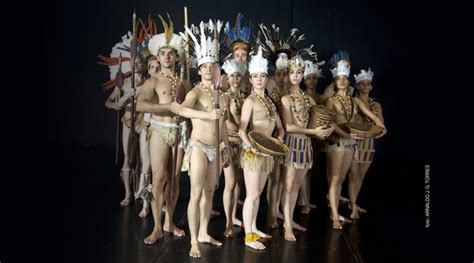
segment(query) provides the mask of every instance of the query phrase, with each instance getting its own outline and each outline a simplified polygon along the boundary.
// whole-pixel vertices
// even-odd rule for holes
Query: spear
[[[118,100],[121,95],[122,88],[124,83],[123,82],[124,76],[121,68],[122,64],[122,57],[120,53],[119,60],[118,71],[117,71],[115,79],[115,84],[119,91],[119,94],[115,97],[115,101],[116,105],[118,104]],[[116,131],[115,160],[115,164],[118,164],[119,153],[120,135],[120,110],[117,110]]]
[[[138,152],[137,149],[138,139],[135,131],[136,115],[135,92],[136,94],[135,79],[135,74],[136,70],[135,63],[137,55],[137,42],[136,37],[137,33],[136,26],[137,25],[136,20],[136,14],[134,9],[132,20],[132,37],[130,43],[130,52],[131,74],[131,87],[133,91],[134,96],[132,96],[131,101],[131,130],[129,136],[127,151],[129,158],[129,167],[133,169],[133,172],[137,162],[136,156]],[[135,173],[131,174],[132,184],[136,181],[135,178]]]
[[[219,178],[221,170],[220,169],[220,147],[219,149],[220,141],[220,117],[215,120],[216,138],[216,174],[217,178]],[[216,110],[220,108],[219,84],[221,79],[220,72],[220,68],[218,63],[215,63],[214,68],[213,80],[214,84],[214,88],[216,92],[215,107]],[[214,39],[217,39],[217,27],[214,31]]]
[[[174,184],[177,162],[178,144],[181,139],[181,128],[180,123],[183,119],[178,115],[175,123],[177,127],[176,128],[175,139],[174,150],[172,154],[172,166],[171,173],[169,177],[169,183],[167,195],[167,199],[171,201],[171,194],[172,188]],[[189,67],[187,62],[185,58],[187,57],[186,54],[183,58],[180,70],[180,82],[177,88],[176,93],[176,102],[180,104],[183,103],[185,90],[183,85],[184,75],[184,65],[186,65],[187,70],[188,74],[187,78],[189,79]],[[187,27],[188,23],[187,8],[185,5],[184,10],[184,14],[185,26]],[[186,48],[185,48],[187,54],[188,43],[187,38],[187,32],[186,35]]]

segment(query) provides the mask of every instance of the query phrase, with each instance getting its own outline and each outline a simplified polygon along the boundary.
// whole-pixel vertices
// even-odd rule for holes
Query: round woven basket
[[[384,128],[376,125],[367,124],[363,123],[346,123],[345,126],[349,128],[350,132],[353,133],[357,134],[358,137],[363,138],[373,138],[377,136],[382,133]]]
[[[253,146],[259,150],[260,152],[274,156],[284,156],[289,153],[289,149],[284,143],[277,139],[259,132],[252,131],[248,133],[248,135],[249,139]]]
[[[319,105],[316,105],[311,107],[310,112],[310,117],[309,122],[307,128],[312,129],[322,126],[325,126],[330,125],[335,122],[336,115],[334,111],[327,108],[327,107]]]

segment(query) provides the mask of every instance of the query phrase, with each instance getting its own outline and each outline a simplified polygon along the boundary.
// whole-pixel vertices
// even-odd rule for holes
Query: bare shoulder
[[[246,106],[248,106],[253,107],[254,103],[255,105],[256,97],[252,94],[250,95],[244,100],[243,107]]]
[[[289,105],[290,103],[290,99],[289,95],[283,95],[285,96],[281,97],[281,102],[286,105]]]

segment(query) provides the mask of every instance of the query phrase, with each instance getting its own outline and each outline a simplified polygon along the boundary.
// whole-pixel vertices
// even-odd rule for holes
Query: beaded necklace
[[[267,105],[267,104],[262,97],[258,95],[255,91],[252,91],[252,92],[257,98],[264,107],[267,113],[268,119],[271,121],[275,120],[275,114],[276,108],[274,104],[268,99],[264,96],[263,97],[269,102],[270,106],[269,108]],[[270,112],[270,107],[271,109],[272,112]]]
[[[231,97],[234,102],[236,106],[238,115],[240,115],[242,106],[243,105],[244,97],[242,93],[242,92],[239,91],[235,92],[230,88],[227,93]]]
[[[208,95],[210,98],[213,105],[217,105],[216,104],[214,97],[211,92],[209,87],[208,87],[203,83],[201,81],[200,86],[205,88],[208,94]],[[225,100],[221,100],[223,101],[223,105],[224,111],[221,113],[224,115],[226,111],[227,106],[225,102]],[[218,96],[221,96],[221,93],[220,95],[218,90],[217,93],[218,91]]]
[[[158,72],[160,76],[165,78],[169,80],[172,84],[171,90],[171,94],[173,101],[175,100],[176,96],[176,89],[179,84],[179,82],[177,78],[169,76],[164,73],[160,71]]]
[[[375,100],[371,98],[369,98],[369,102],[368,102],[370,110],[371,110],[376,116],[378,113],[377,105]],[[365,123],[366,123],[370,124],[375,125],[375,122],[367,116],[364,114],[363,114],[365,118]],[[363,99],[359,96],[357,97],[367,105]]]
[[[309,119],[309,110],[311,106],[311,103],[307,94],[298,89],[295,93],[297,94],[289,94],[290,99],[291,103],[291,109],[292,113],[296,115],[297,120],[302,123],[307,123]]]
[[[343,107],[344,111],[344,116],[345,118],[348,122],[352,120],[354,108],[352,97],[348,96],[349,98],[348,103],[340,94],[336,93],[334,95],[339,101]]]

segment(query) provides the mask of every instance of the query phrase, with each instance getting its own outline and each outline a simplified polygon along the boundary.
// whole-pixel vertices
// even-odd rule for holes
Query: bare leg
[[[128,128],[124,123],[122,126],[122,141],[124,157],[124,161],[121,172],[121,175],[124,187],[125,192],[125,196],[124,198],[120,203],[121,206],[128,206],[132,200],[132,193],[130,183],[130,176],[131,170],[129,166],[129,156],[127,155],[128,151],[128,141],[130,132],[130,128]]]
[[[232,210],[232,218],[233,224],[234,226],[243,227],[243,225],[242,221],[237,218],[236,215],[237,205],[240,194],[240,188],[241,190],[239,183],[237,182],[235,187],[234,190],[234,202]],[[240,169],[236,171],[236,172],[240,170]]]
[[[255,211],[255,204],[259,199],[261,192],[260,186],[259,184],[261,179],[258,177],[263,176],[257,171],[252,171],[249,169],[244,169],[244,174],[246,190],[246,196],[243,208],[243,217],[244,229],[246,234],[246,238],[245,245],[258,250],[262,250],[266,248],[262,243],[255,240],[248,239],[248,237],[254,235],[257,229],[253,229],[253,220],[256,215],[254,215]]]
[[[340,152],[328,153],[328,164],[331,178],[330,182],[329,195],[329,199],[331,207],[331,218],[333,218],[333,229],[342,229],[342,225],[340,223],[337,219],[340,218],[338,211],[340,193],[341,193],[342,184],[351,165],[354,152],[353,148],[351,151]]]
[[[277,199],[276,204],[277,202],[276,209],[277,209],[276,212],[277,218],[284,220],[284,217],[282,212],[281,213],[280,211],[280,207],[283,212],[283,202],[281,201],[283,190],[285,177],[286,171],[286,167],[282,165],[278,165],[278,168],[277,168],[279,171],[280,177],[278,181]]]
[[[370,163],[360,163],[352,162],[350,173],[349,190],[349,194],[351,202],[351,209],[352,211],[350,217],[354,219],[359,219],[359,211],[360,209],[357,204],[357,198],[361,188],[366,173],[370,167]]]
[[[153,176],[152,189],[153,200],[151,201],[151,205],[154,222],[154,228],[152,232],[144,241],[145,244],[153,244],[157,242],[157,240],[163,237],[161,222],[161,211],[164,200],[163,194],[167,176],[170,159],[171,149],[157,132],[154,131],[150,139],[150,150],[151,164]]]
[[[215,191],[218,178],[215,173],[216,173],[216,169],[217,161],[210,162],[207,167],[207,171],[205,179],[203,192],[202,197],[200,203],[200,221],[198,238],[198,242],[205,243],[209,243],[215,246],[221,246],[223,243],[211,237],[208,233],[208,226],[211,215],[214,191]]]
[[[190,232],[191,240],[191,249],[189,255],[195,258],[201,257],[201,253],[199,249],[198,242],[199,218],[199,208],[204,187],[208,163],[207,159],[203,153],[196,148],[192,149],[191,158],[190,170],[191,172],[190,177],[191,193],[187,211],[188,215],[188,223]]]
[[[293,221],[293,215],[298,195],[298,191],[304,179],[305,174],[307,173],[307,169],[297,169],[293,167],[286,167],[285,179],[285,183],[282,196],[283,200],[284,208],[285,226],[285,239],[289,241],[296,241],[294,234],[292,229],[295,224]],[[306,230],[306,229],[298,225],[300,230]]]
[[[135,194],[135,199],[139,198],[141,197],[143,202],[143,206],[139,214],[140,217],[143,218],[147,216],[149,212],[149,204],[144,195],[146,188],[146,183],[150,181],[150,171],[151,167],[150,158],[149,145],[146,139],[147,131],[146,129],[143,129],[140,134],[139,140],[140,144],[140,155],[142,163],[139,185],[139,189]]]
[[[232,164],[224,169],[225,182],[225,186],[223,194],[223,199],[224,209],[226,217],[226,228],[224,232],[224,236],[228,237],[232,237],[233,233],[232,234],[233,220],[233,209],[235,206],[235,189],[236,185],[235,174],[235,168],[233,164]]]
[[[179,195],[180,187],[180,179],[182,163],[183,163],[184,151],[182,148],[178,148],[177,159],[176,167],[174,176],[173,185],[168,184],[167,191],[172,190],[170,194],[166,193],[165,196],[171,198],[166,203],[166,209],[165,220],[163,228],[164,231],[171,233],[175,236],[181,237],[185,235],[185,232],[174,224],[173,217]]]
[[[279,209],[279,205],[278,201],[279,197],[279,185],[281,178],[281,172],[280,165],[275,165],[274,170],[270,174],[268,178],[267,190],[267,194],[268,206],[269,204],[267,219],[268,225],[272,228],[278,228],[277,216]]]

